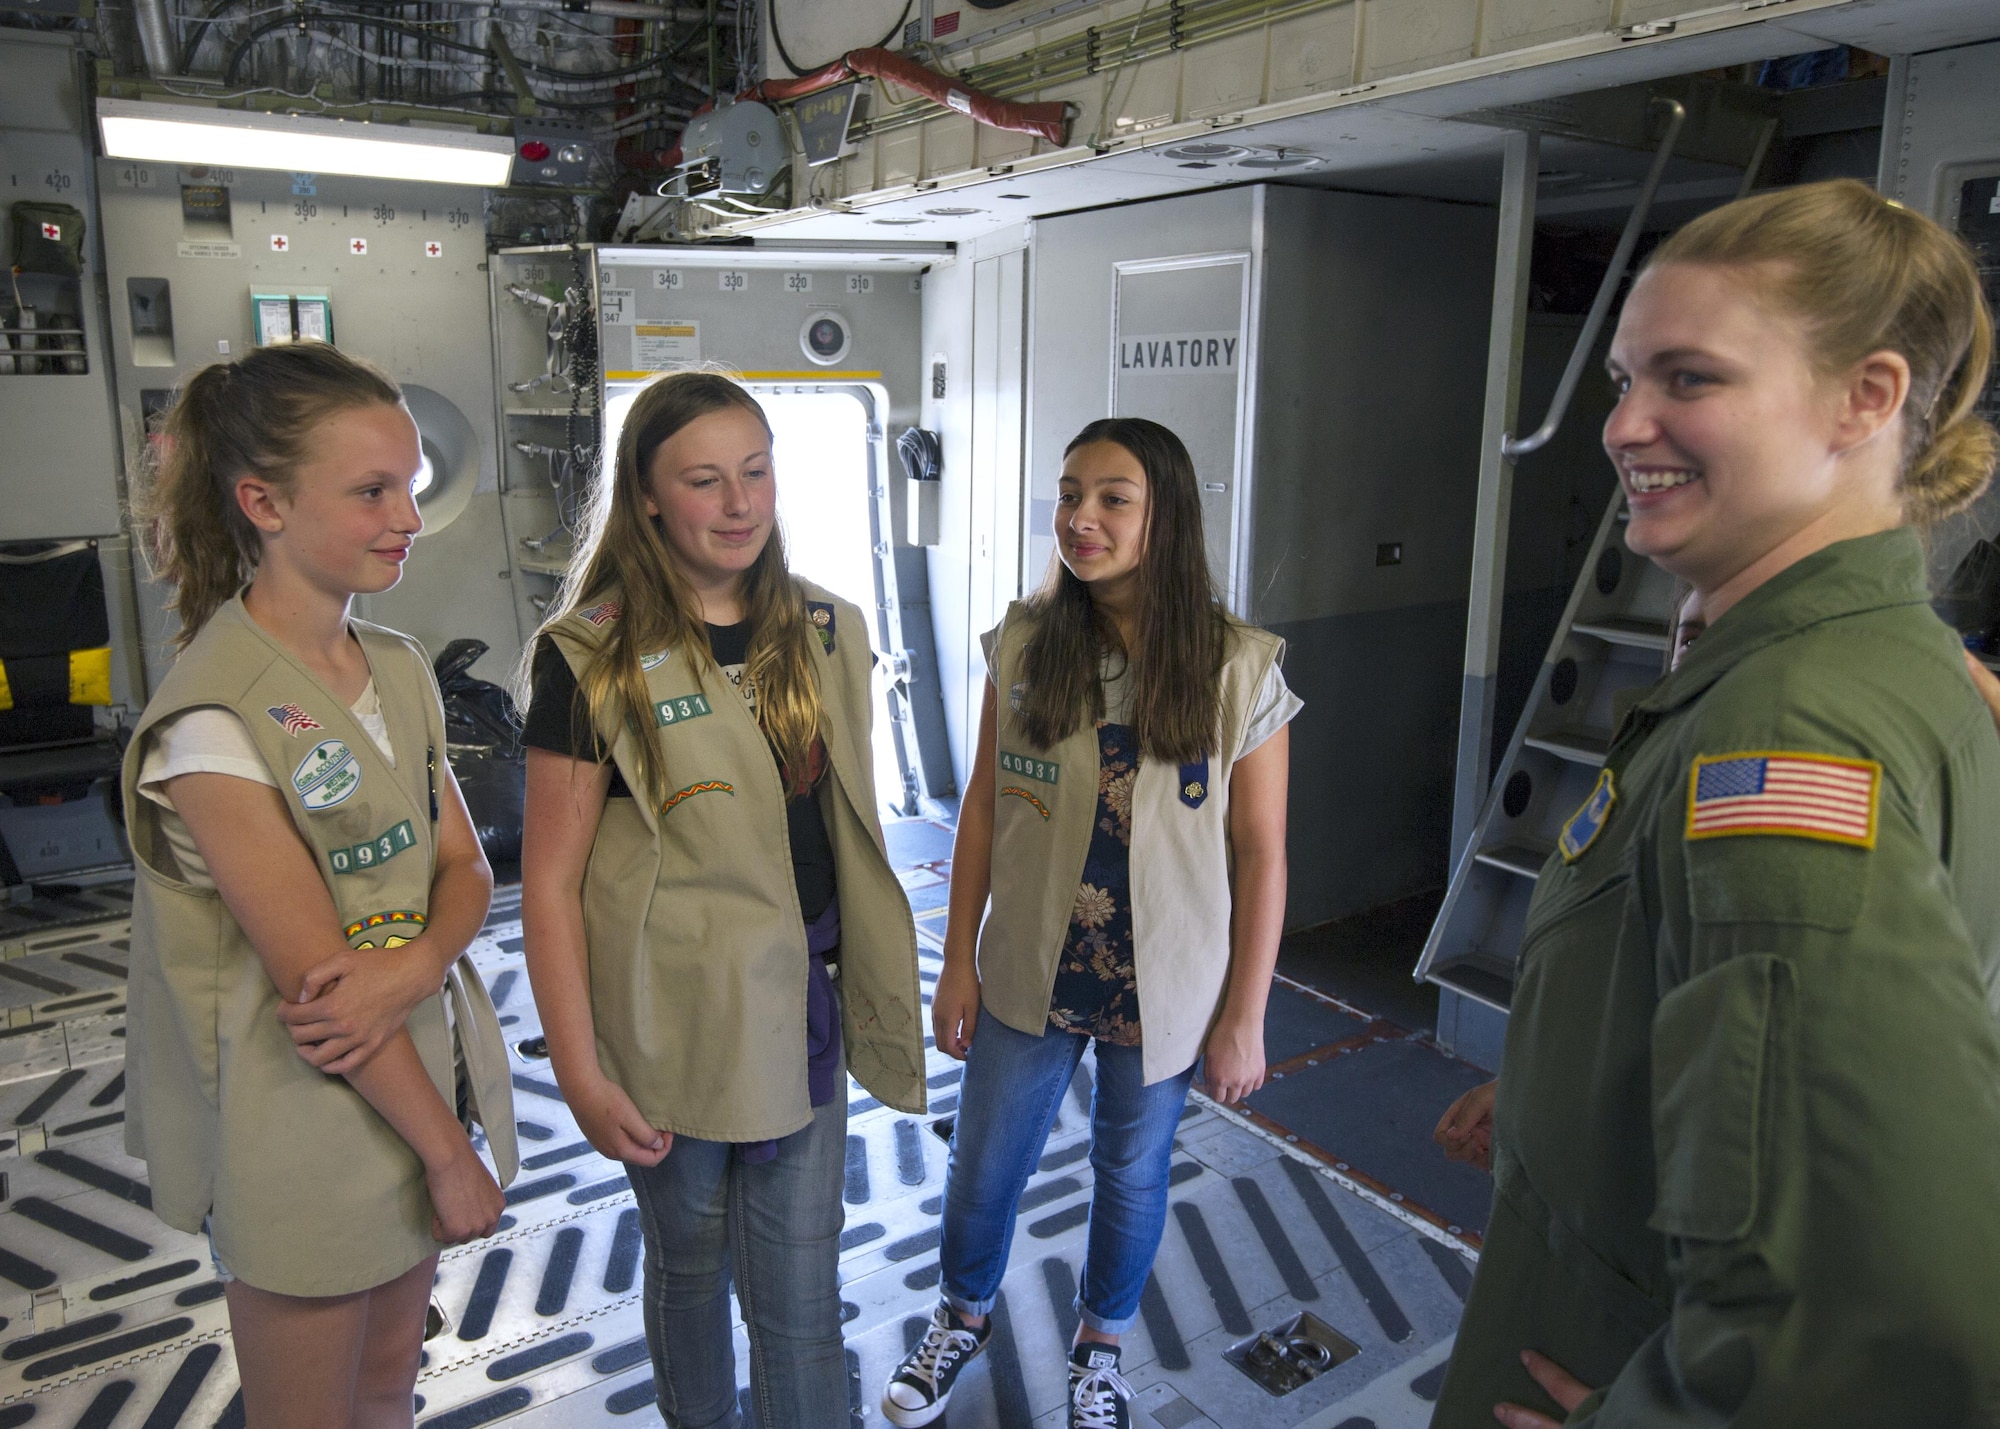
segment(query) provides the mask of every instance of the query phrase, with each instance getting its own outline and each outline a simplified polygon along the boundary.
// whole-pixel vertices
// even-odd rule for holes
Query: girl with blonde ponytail
[[[1992,479],[1996,434],[1973,410],[1991,363],[1992,329],[1970,254],[1939,226],[1849,180],[1760,194],[1700,217],[1660,247],[1630,293],[1609,356],[1620,399],[1603,432],[1630,510],[1624,542],[1690,585],[1706,628],[1626,717],[1538,881],[1523,935],[1501,1079],[1452,1108],[1439,1135],[1464,1160],[1490,1152],[1496,1195],[1484,1249],[1433,1423],[1443,1429],[1569,1425],[1990,1425],[2000,1420],[2000,1221],[2000,1033],[1992,993],[2000,976],[2000,740],[1955,636],[1930,610],[1920,527],[1966,507]]]
[[[658,378],[638,396],[623,427],[613,471],[598,490],[564,592],[527,656],[529,745],[522,904],[526,956],[554,1072],[583,1132],[601,1154],[626,1163],[646,1238],[644,1312],[660,1410],[669,1426],[739,1425],[730,1302],[732,1281],[748,1335],[757,1423],[789,1429],[845,1429],[849,1408],[837,1272],[846,1143],[846,1071],[882,1102],[915,1113],[924,1107],[924,1060],[912,914],[884,854],[872,776],[869,624],[861,609],[789,573],[777,520],[771,431],[754,397],[724,375],[690,370]]]
[[[512,1109],[498,1021],[464,951],[485,920],[492,879],[444,754],[443,712],[424,652],[409,638],[350,618],[351,599],[393,587],[422,523],[411,490],[421,459],[417,432],[393,382],[324,344],[271,348],[196,372],[169,413],[134,514],[179,625],[176,663],[148,704],[124,759],[124,802],[136,867],[128,1025],[128,1150],[148,1162],[155,1212],[180,1231],[207,1232],[226,1294],[249,1426],[408,1425],[435,1262],[441,1245],[492,1233],[504,1204],[493,1172],[474,1149],[463,1107],[485,1127],[501,1179],[515,1170]]]

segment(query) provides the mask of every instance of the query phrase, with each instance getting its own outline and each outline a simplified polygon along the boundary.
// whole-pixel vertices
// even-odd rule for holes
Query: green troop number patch
[[[696,693],[658,701],[655,706],[656,722],[661,727],[666,727],[711,714],[711,707],[704,694]]]
[[[380,836],[348,847],[331,850],[328,855],[332,871],[338,875],[352,874],[369,870],[416,846],[413,824],[405,819]]]
[[[1059,763],[1035,759],[1004,751],[999,752],[999,766],[1005,771],[1051,785],[1058,785]]]

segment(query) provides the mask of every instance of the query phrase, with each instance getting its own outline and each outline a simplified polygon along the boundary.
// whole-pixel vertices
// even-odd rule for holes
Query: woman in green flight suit
[[[1929,612],[1920,526],[1965,507],[1994,470],[1995,433],[1973,413],[1988,372],[1992,333],[1970,257],[1942,228],[1849,180],[1763,194],[1701,217],[1661,247],[1631,293],[1610,356],[1622,397],[1604,432],[1631,507],[1628,545],[1693,585],[1708,628],[1622,722],[1596,793],[1566,826],[1530,909],[1493,1123],[1494,1213],[1434,1425],[1647,1425],[1992,1425],[2000,1415],[2000,834],[2000,739],[1951,633]]]

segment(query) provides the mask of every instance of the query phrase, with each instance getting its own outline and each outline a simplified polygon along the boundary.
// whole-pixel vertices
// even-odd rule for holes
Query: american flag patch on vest
[[[1871,848],[1876,844],[1881,771],[1879,762],[1799,752],[1756,751],[1697,757],[1692,771],[1686,832],[1688,840],[1744,835],[1785,835]]]
[[[288,703],[267,708],[267,715],[280,724],[287,734],[295,736],[304,731],[321,729],[322,725],[296,704]]]

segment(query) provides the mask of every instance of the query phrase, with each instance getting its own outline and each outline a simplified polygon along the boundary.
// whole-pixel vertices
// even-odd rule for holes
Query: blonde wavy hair
[[[1768,275],[1764,293],[1803,324],[1813,362],[1824,374],[1846,372],[1872,352],[1895,351],[1909,363],[1912,381],[1905,404],[1902,491],[1905,520],[1925,526],[1961,511],[1984,493],[1994,473],[2000,439],[1975,410],[1993,359],[1993,330],[1973,258],[1963,243],[1931,219],[1882,197],[1858,180],[1842,179],[1771,191],[1740,200],[1697,218],[1664,242],[1648,260],[1648,268],[1674,264],[1763,268]]]
[[[698,652],[697,665],[716,670],[701,606],[659,524],[645,509],[648,469],[661,446],[691,422],[715,412],[738,410],[752,414],[770,432],[765,412],[750,393],[721,371],[697,369],[664,374],[643,390],[624,419],[612,474],[595,490],[569,576],[522,660],[521,686],[542,635],[572,613],[602,601],[616,602],[621,611],[578,675],[578,706],[599,730],[624,728],[649,732],[653,714],[640,656],[667,648]],[[787,569],[781,529],[774,527],[761,553],[745,574],[742,596],[751,629],[745,678],[755,686],[757,719],[782,764],[788,796],[809,788],[811,749],[821,732],[823,711],[813,653],[814,634],[801,590]],[[635,741],[646,795],[658,809],[672,793],[657,740],[644,736]]]

